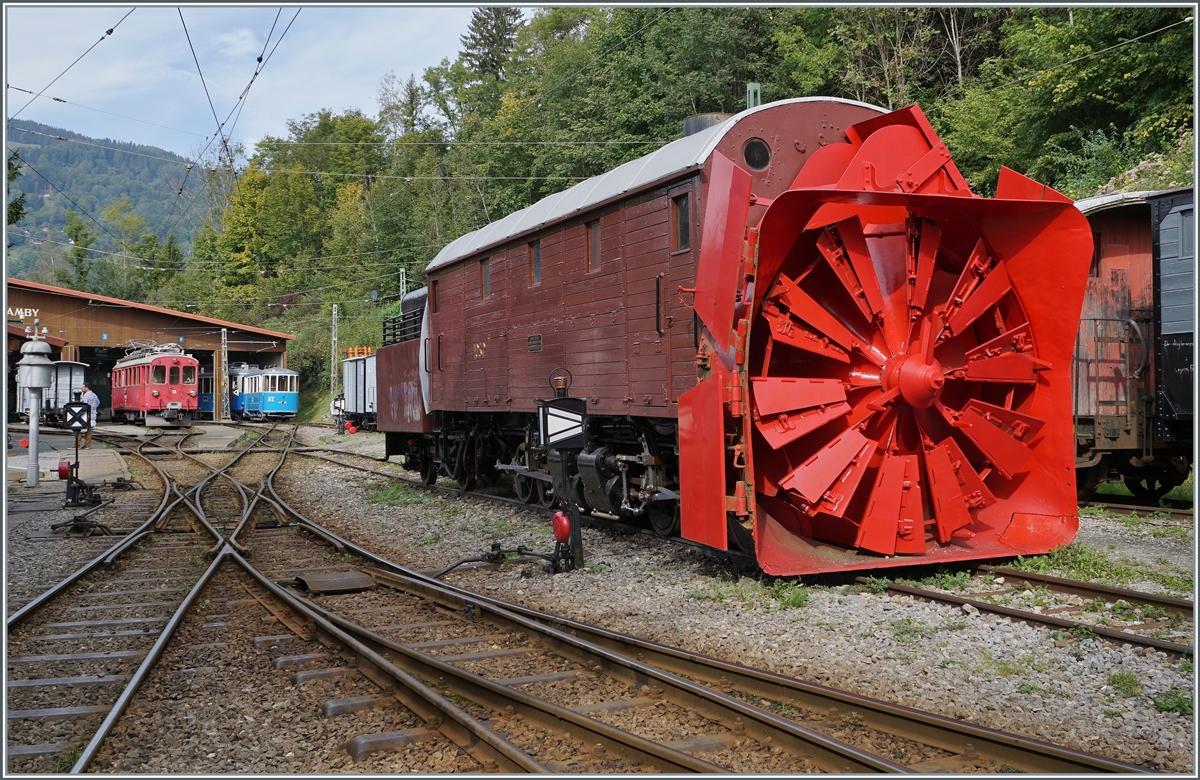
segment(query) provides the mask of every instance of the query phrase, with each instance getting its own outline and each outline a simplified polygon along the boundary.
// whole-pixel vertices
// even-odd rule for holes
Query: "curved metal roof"
[[[546,197],[531,206],[515,212],[478,230],[465,234],[444,247],[424,270],[428,272],[448,265],[483,250],[590,208],[620,195],[649,185],[703,164],[727,132],[742,119],[759,112],[783,105],[816,101],[845,103],[881,110],[874,106],[856,101],[825,97],[805,97],[778,101],[746,110],[695,134],[671,142],[652,153],[619,166],[608,172],[581,182],[566,190]]]

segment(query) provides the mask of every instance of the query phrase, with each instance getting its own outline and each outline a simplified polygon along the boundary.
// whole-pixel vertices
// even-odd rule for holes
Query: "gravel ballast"
[[[1193,717],[1158,709],[1154,701],[1176,691],[1191,699],[1195,679],[1189,662],[1157,652],[1091,639],[1064,638],[1050,630],[986,614],[971,614],[954,607],[852,590],[846,586],[806,588],[807,602],[799,608],[783,608],[766,578],[754,570],[738,570],[657,539],[583,529],[588,569],[552,576],[537,562],[453,572],[445,580],[512,602],[690,650],[733,659],[742,663],[1168,772],[1193,772]],[[412,568],[435,569],[487,551],[493,542],[551,552],[553,544],[547,516],[470,497],[443,496],[413,487],[390,497],[391,504],[369,500],[389,483],[384,478],[312,460],[292,457],[275,481],[283,496],[301,512],[364,546]],[[1086,517],[1080,540],[1104,550],[1111,544],[1133,549],[1130,531],[1114,523],[1106,534],[1101,518]],[[336,445],[381,456],[383,436],[332,437],[327,430],[301,431],[306,443]],[[1154,538],[1150,550],[1167,542],[1191,549],[1191,540]],[[1179,555],[1142,553],[1148,560]]]

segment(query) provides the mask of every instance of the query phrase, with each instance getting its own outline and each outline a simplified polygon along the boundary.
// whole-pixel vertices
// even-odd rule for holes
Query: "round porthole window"
[[[759,138],[752,138],[746,142],[743,148],[743,156],[746,163],[752,170],[763,170],[770,164],[771,154],[770,148],[764,140]]]

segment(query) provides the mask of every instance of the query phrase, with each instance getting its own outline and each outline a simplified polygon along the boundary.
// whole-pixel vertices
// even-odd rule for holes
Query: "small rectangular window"
[[[529,244],[530,266],[530,278],[532,286],[541,284],[542,274],[541,249],[540,240]]]
[[[180,366],[171,366],[169,370],[169,384],[176,385],[180,383]]]
[[[183,384],[196,384],[196,368],[193,366],[185,366],[183,369]]]
[[[688,194],[684,194],[672,199],[672,251],[683,251],[690,248],[690,232],[689,199]]]
[[[484,259],[480,261],[480,284],[483,298],[491,295],[490,272],[490,259]]]
[[[1100,261],[1101,257],[1100,244],[1100,233],[1093,230],[1092,234],[1094,246],[1093,247],[1093,254],[1089,271],[1089,277],[1098,277],[1100,274]]]
[[[166,384],[166,366],[161,364],[153,365],[153,384]]]
[[[587,266],[588,272],[600,271],[601,265],[600,238],[600,224],[598,220],[586,224],[586,246]]]

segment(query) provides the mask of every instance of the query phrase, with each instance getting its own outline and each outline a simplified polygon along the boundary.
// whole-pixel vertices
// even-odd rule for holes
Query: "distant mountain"
[[[66,250],[55,242],[68,242],[63,232],[67,210],[82,211],[103,222],[103,211],[126,196],[134,213],[146,221],[145,232],[153,232],[164,240],[170,231],[188,254],[200,217],[200,209],[188,205],[202,189],[202,178],[195,169],[183,184],[189,160],[159,148],[106,139],[96,139],[66,130],[26,120],[12,120],[9,124],[8,149],[17,151],[41,176],[28,169],[10,186],[10,198],[23,192],[26,196],[26,216],[16,226],[9,226],[6,244],[10,242],[8,275],[24,278],[36,263],[40,252]],[[100,234],[93,248],[113,252],[117,247],[110,236],[88,220],[88,224]],[[185,186],[183,198],[176,198],[181,186]]]

